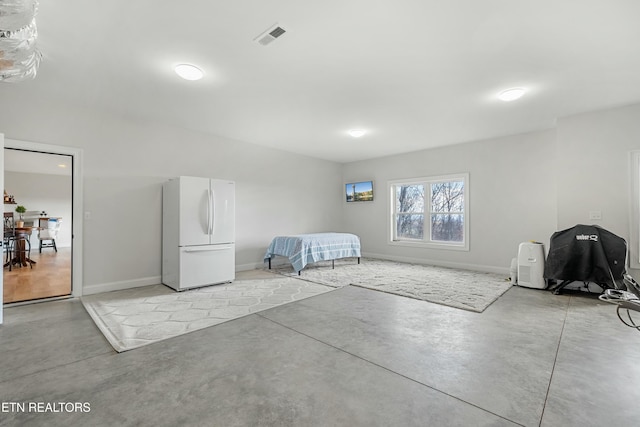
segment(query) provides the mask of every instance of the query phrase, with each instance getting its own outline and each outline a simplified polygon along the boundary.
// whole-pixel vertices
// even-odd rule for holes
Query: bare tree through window
[[[462,242],[464,239],[464,182],[460,181],[450,181],[446,182],[431,183],[431,240],[437,241],[456,242]]]
[[[433,179],[425,178],[422,182],[417,180],[412,182],[394,184],[392,187],[394,191],[394,216],[395,240],[406,240],[439,243],[466,244],[465,233],[466,226],[465,222],[466,192],[465,186],[467,178],[455,176],[450,179]]]
[[[404,185],[396,187],[396,193],[397,199],[396,204],[398,212],[396,225],[397,227],[397,236],[401,238],[416,239],[422,239],[424,234],[424,185]]]

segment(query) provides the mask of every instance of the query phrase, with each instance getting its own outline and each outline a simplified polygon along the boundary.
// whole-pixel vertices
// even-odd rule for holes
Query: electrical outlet
[[[601,211],[590,211],[589,214],[589,219],[592,220],[600,220],[602,219],[602,215]]]

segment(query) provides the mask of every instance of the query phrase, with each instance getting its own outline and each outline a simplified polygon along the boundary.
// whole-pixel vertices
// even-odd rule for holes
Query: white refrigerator
[[[178,291],[203,286],[231,282],[235,279],[235,183],[227,180],[182,176],[164,183],[162,195],[163,214],[162,255],[162,283]]]

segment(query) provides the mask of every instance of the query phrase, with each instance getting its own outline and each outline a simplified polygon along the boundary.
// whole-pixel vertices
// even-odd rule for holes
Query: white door
[[[0,157],[0,176],[4,182],[4,149],[10,149],[41,153],[69,156],[73,157],[72,166],[72,209],[71,216],[68,220],[64,220],[67,225],[65,226],[71,228],[71,243],[72,247],[71,262],[71,278],[72,286],[71,290],[73,298],[82,296],[83,284],[83,227],[83,211],[84,207],[83,200],[83,160],[83,150],[78,148],[66,146],[39,143],[3,138],[0,133],[0,151],[2,151],[2,157]],[[0,312],[3,306],[0,303]],[[2,291],[2,286],[0,286],[0,291]]]
[[[209,235],[210,199],[209,184],[210,180],[206,178],[190,177],[180,177],[179,192],[179,224],[180,229],[179,238],[179,246],[205,245],[210,243]]]
[[[235,183],[230,181],[213,179],[211,182],[211,196],[213,208],[211,244],[231,243],[235,242]]]

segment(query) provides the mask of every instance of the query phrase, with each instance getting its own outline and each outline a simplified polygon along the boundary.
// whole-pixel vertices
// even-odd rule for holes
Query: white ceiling
[[[0,89],[31,103],[45,99],[191,129],[320,158],[343,162],[553,127],[558,117],[640,102],[640,0],[393,0],[326,0],[317,2],[294,0],[186,0],[181,2],[164,0],[42,0],[37,18],[39,45],[44,58],[35,81],[0,85]],[[173,73],[173,65],[184,62],[195,63],[205,70],[205,79],[195,82],[181,80]],[[252,40],[276,22],[288,31],[265,48]],[[505,104],[494,97],[501,89],[522,85],[529,91],[523,99]],[[366,129],[368,134],[356,140],[345,133],[354,127]]]
[[[4,170],[11,172],[29,173],[55,175],[65,175],[70,176],[72,169],[72,157],[67,155],[63,155],[44,153],[13,149],[4,149]]]

